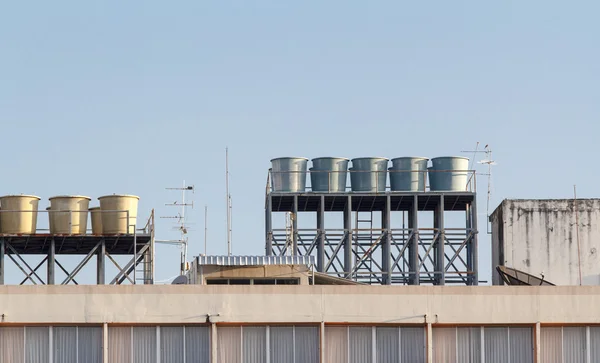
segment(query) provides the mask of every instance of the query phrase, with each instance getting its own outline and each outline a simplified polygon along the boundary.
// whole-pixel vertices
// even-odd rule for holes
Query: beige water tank
[[[91,217],[92,234],[95,235],[101,235],[103,234],[102,223],[102,219],[101,208],[99,207],[93,207],[89,209]]]
[[[102,229],[102,234],[133,234],[135,230],[139,197],[132,195],[119,195],[113,194],[99,197],[101,211]]]
[[[62,196],[56,196],[49,198],[50,202],[50,210],[49,214],[50,222],[50,234],[70,234],[81,235],[86,234],[90,198],[86,196],[72,195],[64,195]]]
[[[35,234],[36,232],[38,206],[40,198],[36,196],[28,195],[7,195],[0,197],[0,205],[2,209],[2,217],[0,220],[2,233],[7,234]]]

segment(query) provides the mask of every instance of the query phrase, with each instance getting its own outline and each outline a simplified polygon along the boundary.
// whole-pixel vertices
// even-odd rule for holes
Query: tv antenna
[[[188,234],[189,226],[186,220],[186,209],[190,206],[193,210],[194,202],[186,202],[186,194],[190,192],[194,193],[195,189],[193,185],[187,186],[184,179],[182,187],[166,188],[166,190],[182,191],[181,201],[175,201],[172,203],[165,203],[165,206],[180,207],[180,211],[174,216],[159,217],[165,219],[176,219],[177,229],[180,233],[180,238],[176,240],[157,240],[154,242],[178,246],[181,248],[180,275],[184,275],[187,270],[187,260]]]
[[[487,187],[486,210],[486,225],[487,233],[490,234],[491,232],[489,219],[490,213],[490,207],[492,184],[492,166],[497,165],[497,164],[492,158],[492,150],[487,143],[481,151],[479,148],[481,142],[477,142],[476,145],[475,150],[469,151],[461,151],[464,153],[473,153],[473,157],[471,163],[470,170],[474,170],[474,161],[478,154],[484,153],[486,158],[477,162],[479,164],[487,165],[487,173],[480,173],[480,175],[486,175],[488,179]]]
[[[227,246],[228,256],[231,256],[232,251],[231,242],[231,237],[232,233],[231,222],[232,203],[230,189],[229,185],[230,183],[228,147],[226,147],[226,200],[227,206],[226,204],[227,222]]]

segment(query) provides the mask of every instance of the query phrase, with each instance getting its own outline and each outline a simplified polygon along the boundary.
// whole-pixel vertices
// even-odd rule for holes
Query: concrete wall
[[[577,203],[578,216],[572,200],[504,200],[491,217],[492,225],[492,252],[493,284],[499,284],[500,280],[495,268],[497,264],[503,264],[539,277],[543,274],[545,279],[557,285],[580,285],[580,269],[583,285],[600,285],[600,259],[598,255],[600,248],[600,199],[579,199]],[[579,226],[579,245],[577,236]]]
[[[0,286],[0,311],[2,324],[48,324],[67,323],[71,324],[94,323],[152,324],[205,323],[209,314],[212,323],[319,323],[422,324],[426,322],[436,324],[524,324],[547,323],[600,324],[600,286],[526,287],[490,286],[486,287],[395,286],[239,286],[157,285],[153,286]]]

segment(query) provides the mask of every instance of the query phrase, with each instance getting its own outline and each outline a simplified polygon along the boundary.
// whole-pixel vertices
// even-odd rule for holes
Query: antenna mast
[[[226,147],[226,197],[227,229],[227,246],[228,256],[231,256],[231,208],[232,210],[231,203],[231,195],[229,191],[229,183],[230,179],[229,174],[228,151],[228,147]]]
[[[497,165],[495,161],[492,158],[492,150],[490,149],[488,144],[486,144],[483,150],[479,150],[479,142],[477,142],[476,147],[474,151],[461,151],[464,153],[473,153],[473,158],[471,166],[471,169],[473,169],[473,162],[475,158],[478,153],[485,153],[486,156],[484,160],[477,162],[479,164],[486,164],[488,167],[487,173],[480,174],[482,175],[487,175],[488,179],[487,188],[486,213],[487,218],[486,223],[487,233],[490,234],[490,224],[489,220],[490,212],[491,190],[492,184],[492,166]]]
[[[180,239],[176,240],[158,240],[154,242],[160,243],[180,246],[181,248],[180,275],[184,275],[187,270],[186,264],[187,262],[188,236],[187,236],[189,227],[186,221],[186,208],[191,206],[192,210],[194,205],[193,201],[186,203],[186,193],[191,191],[193,194],[195,190],[195,186],[187,186],[184,179],[182,187],[174,188],[166,188],[166,190],[175,190],[183,192],[181,202],[177,201],[173,203],[166,203],[165,206],[172,206],[181,207],[180,212],[175,216],[160,217],[167,219],[177,219],[177,228],[180,233]]]

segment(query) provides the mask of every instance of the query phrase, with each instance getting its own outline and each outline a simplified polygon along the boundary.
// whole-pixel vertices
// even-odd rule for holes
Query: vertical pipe
[[[55,241],[53,237],[50,242],[48,253],[47,266],[47,284],[50,285],[54,285],[55,283]]]
[[[431,323],[427,323],[426,328],[426,357],[426,361],[429,363],[433,363],[433,334],[432,325]]]
[[[217,327],[215,323],[211,323],[211,332],[210,336],[211,350],[211,357],[210,362],[218,362],[218,331]]]
[[[438,235],[436,246],[436,264],[435,269],[440,272],[437,276],[437,285],[445,285],[445,237],[444,214],[444,194],[440,195],[440,199],[439,203],[436,207],[435,214],[436,214],[435,221],[437,225],[434,227],[437,229]]]
[[[382,276],[384,285],[391,285],[392,281],[391,246],[391,233],[390,229],[391,219],[391,196],[387,194],[384,210],[382,210],[382,229],[384,234],[382,250],[382,268],[383,272]]]
[[[298,247],[298,221],[297,223],[298,215],[298,195],[294,195],[293,197],[292,228],[293,229],[292,233],[293,249],[292,256],[293,256],[297,255]]]
[[[344,245],[344,270],[346,274],[346,278],[352,279],[351,272],[353,268],[352,257],[352,240],[353,242],[352,233],[352,196],[348,195],[343,217],[344,219],[344,232],[346,237]]]
[[[229,182],[229,172],[228,153],[228,149],[226,146],[226,202],[227,224],[227,238],[228,256],[232,255],[231,254],[231,243],[230,222],[230,205]]]
[[[103,342],[102,346],[103,356],[103,363],[109,363],[108,348],[108,328],[107,323],[103,323]],[[54,350],[50,349],[51,353]]]
[[[468,238],[472,230],[472,226],[471,211],[470,202],[465,207],[466,225],[465,223],[466,228],[465,233],[466,238]],[[471,242],[469,242],[466,247],[467,247],[467,255],[466,264],[467,262],[466,271],[472,271],[473,261],[472,255]],[[472,275],[467,275],[467,285],[470,285],[472,280]]]
[[[408,214],[409,224],[409,228],[411,229],[412,235],[408,249],[409,249],[409,269],[410,271],[409,284],[414,285],[420,285],[419,256],[419,242],[418,219],[418,196],[414,194],[413,202]]]
[[[272,247],[272,196],[268,193],[265,211],[265,243],[266,255],[269,256],[273,254]]]
[[[319,333],[320,341],[320,350],[319,348],[320,354],[320,363],[327,363],[325,360],[325,343],[326,345],[325,338],[325,326],[324,321],[321,321],[320,326],[320,335]]]
[[[470,217],[472,226],[473,236],[471,242],[471,252],[467,254],[471,254],[472,264],[471,269],[473,272],[471,281],[471,285],[478,285],[479,276],[478,273],[478,232],[477,211],[477,207],[476,198],[474,198],[471,207],[471,215]]]
[[[321,195],[318,209],[317,218],[317,231],[318,235],[317,256],[317,271],[324,273],[325,271],[325,228],[324,224],[325,214],[325,196]]]
[[[534,362],[537,363],[542,363],[541,358],[541,326],[540,322],[535,323],[534,333],[534,337],[535,341],[534,346],[534,351],[535,357]]]
[[[5,242],[4,238],[0,237],[0,285],[4,285],[5,281],[4,275],[5,275],[4,271],[5,261]]]
[[[207,255],[207,230],[208,232],[207,223],[207,217],[208,209],[207,205],[205,205],[204,228],[204,254]]]
[[[99,248],[97,252],[97,285],[101,285],[105,284],[105,264],[106,246],[104,238],[100,243],[101,243]]]

